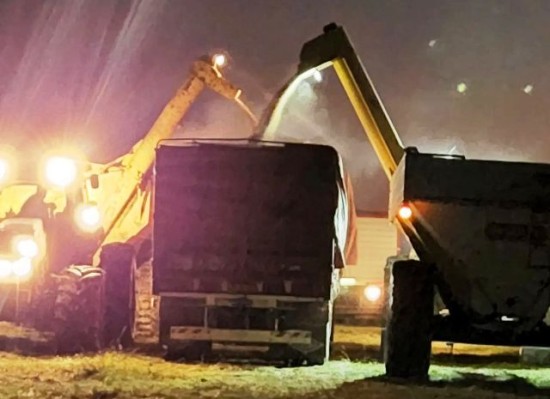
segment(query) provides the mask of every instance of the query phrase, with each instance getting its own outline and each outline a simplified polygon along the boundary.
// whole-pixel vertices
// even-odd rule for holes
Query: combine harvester
[[[135,253],[139,263],[150,259],[150,241],[151,171],[158,142],[171,136],[197,97],[207,88],[237,103],[256,124],[256,119],[241,99],[241,91],[226,80],[220,73],[226,58],[222,55],[203,57],[194,63],[189,77],[164,108],[147,134],[125,155],[108,164],[95,164],[62,149],[51,153],[39,164],[26,152],[18,155],[12,151],[0,153],[0,290],[0,313],[5,318],[56,331],[60,352],[74,352],[83,349],[92,349],[121,340],[123,336],[129,341],[133,325],[134,279]],[[105,291],[105,303],[98,300],[101,289]]]
[[[322,35],[306,43],[302,48],[297,73],[281,91],[266,114],[258,130],[258,138],[269,140],[275,136],[286,102],[301,81],[328,67],[334,68],[349,98],[390,182],[389,216],[407,236],[419,259],[390,261],[388,282],[390,295],[384,345],[386,372],[390,377],[425,378],[429,369],[432,340],[481,344],[550,346],[550,329],[545,320],[550,304],[550,165],[544,164],[475,160],[469,160],[461,156],[424,154],[413,148],[404,148],[386,112],[374,87],[343,28],[332,24],[326,26]],[[434,302],[442,302],[443,306],[434,306]]]

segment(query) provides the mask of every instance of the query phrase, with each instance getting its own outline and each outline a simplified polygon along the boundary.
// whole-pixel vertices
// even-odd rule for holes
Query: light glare
[[[62,157],[53,157],[47,160],[46,167],[46,177],[50,183],[63,188],[67,187],[75,181],[77,176],[77,166],[76,161],[70,158]]]
[[[29,258],[33,258],[38,255],[39,249],[37,243],[31,238],[24,238],[16,241],[16,247],[17,251],[22,257]]]
[[[31,259],[24,257],[12,263],[12,266],[13,272],[16,276],[21,277],[23,277],[29,274],[32,270],[32,264]]]
[[[224,67],[227,61],[226,56],[223,54],[215,54],[213,58],[213,62],[216,67]]]
[[[398,212],[400,218],[404,219],[408,219],[412,216],[412,212],[411,208],[405,205],[401,207]]]
[[[462,82],[458,84],[456,88],[457,92],[458,92],[462,94],[466,92],[468,88],[468,86],[463,82]]]
[[[313,77],[315,81],[319,83],[322,82],[323,78],[323,77],[320,71],[316,70],[315,70],[313,74]]]
[[[8,260],[2,259],[0,259],[0,278],[8,277],[12,272],[12,262]]]
[[[340,280],[340,285],[343,286],[352,286],[356,285],[356,280],[355,278],[347,277],[342,277]]]
[[[82,206],[77,212],[76,216],[77,222],[82,229],[88,231],[93,231],[97,230],[100,226],[101,222],[101,214],[99,208],[95,205],[88,204]]]
[[[382,291],[380,287],[376,285],[369,285],[365,288],[364,293],[365,297],[368,301],[373,302],[377,301],[380,298]]]
[[[7,160],[3,159],[0,158],[0,182],[4,181],[6,179],[8,172],[8,164]]]

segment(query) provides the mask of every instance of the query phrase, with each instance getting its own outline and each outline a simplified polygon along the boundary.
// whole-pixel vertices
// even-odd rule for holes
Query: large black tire
[[[325,324],[312,330],[312,339],[322,344],[319,348],[312,351],[303,353],[298,351],[290,351],[290,355],[286,365],[291,367],[310,366],[320,366],[329,361],[333,342],[335,325],[334,326],[333,312],[334,306],[333,301],[329,301],[328,307],[329,305],[328,318]]]
[[[23,323],[35,329],[39,330],[48,331],[52,329],[52,322],[55,303],[57,296],[57,287],[53,278],[49,280],[35,283],[32,289],[33,290],[28,310]]]
[[[101,336],[103,309],[103,273],[101,269],[90,266],[70,266],[55,277],[57,282],[57,293],[53,310],[54,316],[52,322],[57,348],[57,353],[61,355],[73,354],[85,352],[96,352],[102,348]]]
[[[100,260],[100,267],[105,271],[105,303],[103,339],[105,346],[121,348],[130,347],[133,343],[133,337],[132,333],[135,319],[135,271],[136,265],[134,248],[131,245],[122,243],[115,243],[104,246],[101,251]]]
[[[333,306],[333,301],[329,301],[329,318],[326,326],[324,326],[317,331],[319,332],[314,331],[313,336],[323,342],[323,347],[306,355],[305,361],[306,365],[311,366],[322,365],[329,361],[331,353],[332,344],[333,344],[334,333]]]
[[[386,374],[389,377],[423,380],[427,379],[430,365],[431,347],[431,327],[433,316],[434,289],[431,266],[414,260],[396,261],[392,267],[392,282],[390,286],[391,298],[388,311],[386,328],[383,342],[385,346],[384,351]]]

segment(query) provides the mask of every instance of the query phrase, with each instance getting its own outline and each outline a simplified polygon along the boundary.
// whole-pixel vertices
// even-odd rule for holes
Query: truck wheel
[[[312,366],[317,366],[325,364],[329,360],[333,341],[334,333],[333,306],[333,301],[329,301],[329,318],[326,325],[313,331],[312,338],[322,343],[322,347],[311,352],[304,354],[303,359],[295,359],[293,366],[299,366],[303,365]]]
[[[103,273],[101,269],[90,266],[70,266],[61,272],[61,274],[55,277],[57,284],[56,295],[53,312],[54,316],[52,322],[58,354],[63,355],[85,352],[96,352],[102,348],[101,335],[103,308]]]
[[[429,265],[413,260],[396,261],[392,267],[392,282],[390,286],[391,297],[388,312],[384,341],[384,356],[387,377],[392,377],[423,380],[427,378],[430,364],[431,346],[431,326],[433,311],[434,290],[432,276],[432,271]]]
[[[134,284],[136,263],[134,249],[131,245],[122,243],[115,243],[106,245],[102,248],[100,258],[100,267],[105,271],[105,303],[103,337],[106,346],[126,347],[131,346],[133,342],[132,335],[135,317],[135,288]]]

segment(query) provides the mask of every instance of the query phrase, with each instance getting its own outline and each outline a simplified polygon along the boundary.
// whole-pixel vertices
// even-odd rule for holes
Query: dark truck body
[[[329,351],[332,322],[332,302],[336,294],[338,271],[334,264],[342,247],[338,238],[346,234],[348,209],[339,156],[331,147],[314,145],[212,141],[208,142],[178,141],[163,143],[157,150],[155,173],[153,256],[153,292],[160,296],[160,341],[185,357],[203,357],[218,351],[252,354],[270,360],[324,362]]]
[[[450,315],[442,319],[441,328],[435,331],[435,339],[444,339],[452,341],[497,344],[550,344],[549,328],[544,321],[550,305],[550,165],[546,164],[467,160],[462,157],[451,157],[420,154],[413,151],[406,154],[393,177],[390,204],[390,215],[395,218],[401,205],[406,203],[413,211],[410,220],[399,220],[421,261],[435,266],[435,281],[438,292]]]

